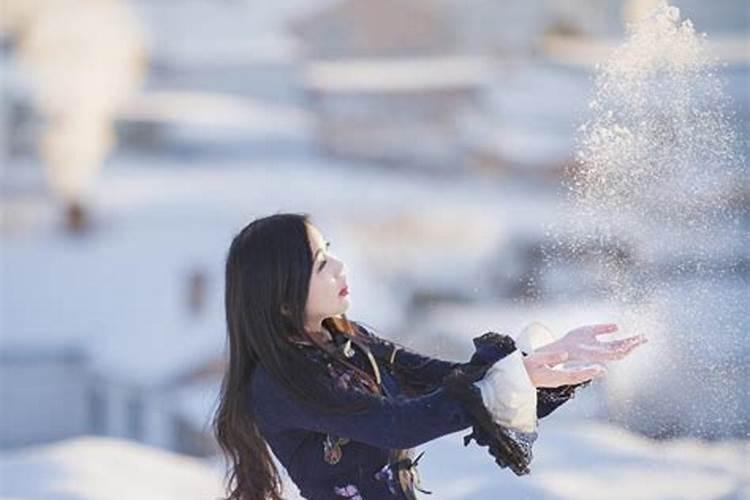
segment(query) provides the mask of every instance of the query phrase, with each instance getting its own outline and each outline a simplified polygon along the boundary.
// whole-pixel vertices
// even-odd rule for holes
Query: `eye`
[[[327,262],[327,260],[323,260],[319,266],[318,270],[321,271]]]

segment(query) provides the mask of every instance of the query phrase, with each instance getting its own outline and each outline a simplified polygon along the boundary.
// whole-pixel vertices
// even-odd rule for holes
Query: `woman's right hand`
[[[602,364],[592,364],[580,367],[568,367],[564,369],[556,369],[552,367],[568,361],[568,352],[560,351],[555,352],[534,352],[524,356],[523,362],[530,380],[535,387],[545,387],[552,388],[564,385],[573,385],[604,376],[607,370]]]

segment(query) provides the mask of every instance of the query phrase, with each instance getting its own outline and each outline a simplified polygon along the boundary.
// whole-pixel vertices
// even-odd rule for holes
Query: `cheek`
[[[315,308],[320,304],[325,301],[325,289],[324,284],[320,277],[316,277],[311,279],[309,288],[308,293],[308,307]]]

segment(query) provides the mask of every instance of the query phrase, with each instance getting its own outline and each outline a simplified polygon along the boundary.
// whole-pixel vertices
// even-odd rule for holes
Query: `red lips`
[[[339,293],[339,296],[344,296],[348,295],[349,291],[347,286],[346,286],[342,288]]]

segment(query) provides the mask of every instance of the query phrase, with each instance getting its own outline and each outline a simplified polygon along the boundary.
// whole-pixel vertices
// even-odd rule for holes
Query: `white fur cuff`
[[[532,432],[536,429],[537,421],[537,392],[529,377],[524,365],[521,352],[517,349],[494,364],[489,368],[482,380],[474,383],[480,389],[484,405],[492,416],[496,424],[526,432]]]

